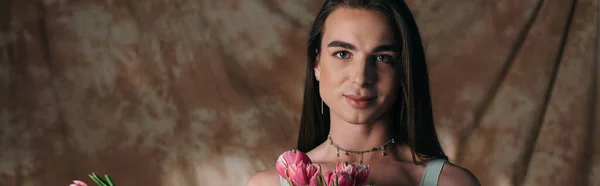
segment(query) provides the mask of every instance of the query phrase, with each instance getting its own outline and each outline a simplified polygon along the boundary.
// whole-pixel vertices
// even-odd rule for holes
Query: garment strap
[[[289,182],[280,175],[278,175],[280,179],[281,185],[282,186],[290,186]]]
[[[433,159],[428,162],[420,184],[420,186],[437,186],[438,184],[438,180],[442,169],[444,165],[447,161],[446,159]]]

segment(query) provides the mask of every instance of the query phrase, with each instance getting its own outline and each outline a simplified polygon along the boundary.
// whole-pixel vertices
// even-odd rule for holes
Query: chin
[[[350,105],[345,102],[341,104],[337,105],[337,109],[333,107],[332,113],[339,117],[339,119],[351,124],[362,125],[373,123],[380,119],[384,116],[385,110],[389,110],[391,106],[390,105],[382,104],[383,101],[379,101],[364,108],[357,108]]]
[[[353,112],[346,112],[340,115],[340,118],[346,122],[353,124],[362,125],[366,124],[371,123],[377,120],[378,117],[377,117],[375,113],[366,111],[356,112],[357,111]]]

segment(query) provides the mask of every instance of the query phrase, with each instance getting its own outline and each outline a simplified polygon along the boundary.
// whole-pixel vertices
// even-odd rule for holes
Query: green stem
[[[339,184],[338,179],[339,179],[337,174],[336,173],[335,186],[339,186]]]
[[[115,185],[111,177],[107,174],[106,173],[105,177],[107,181],[109,186],[115,186]]]
[[[90,178],[100,186],[110,186],[100,178],[94,173],[90,174],[92,175],[89,175]]]

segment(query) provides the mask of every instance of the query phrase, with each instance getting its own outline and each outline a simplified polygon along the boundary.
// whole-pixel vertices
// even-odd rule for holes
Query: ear
[[[320,63],[319,59],[320,55],[318,53],[317,56],[315,58],[315,63],[313,69],[314,67],[314,74],[317,81],[321,80],[320,79]]]

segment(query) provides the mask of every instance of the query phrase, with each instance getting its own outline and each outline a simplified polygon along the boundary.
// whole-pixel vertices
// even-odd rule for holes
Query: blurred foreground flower
[[[86,186],[88,185],[83,182],[78,180],[74,180],[73,182],[75,183],[71,184],[69,185],[71,186]]]
[[[107,174],[104,177],[107,179],[105,180],[99,177],[94,173],[93,173],[88,176],[92,179],[92,180],[100,186],[116,186],[113,181],[111,177]],[[68,186],[87,186],[87,184],[83,182],[78,180],[73,180],[74,183]]]

